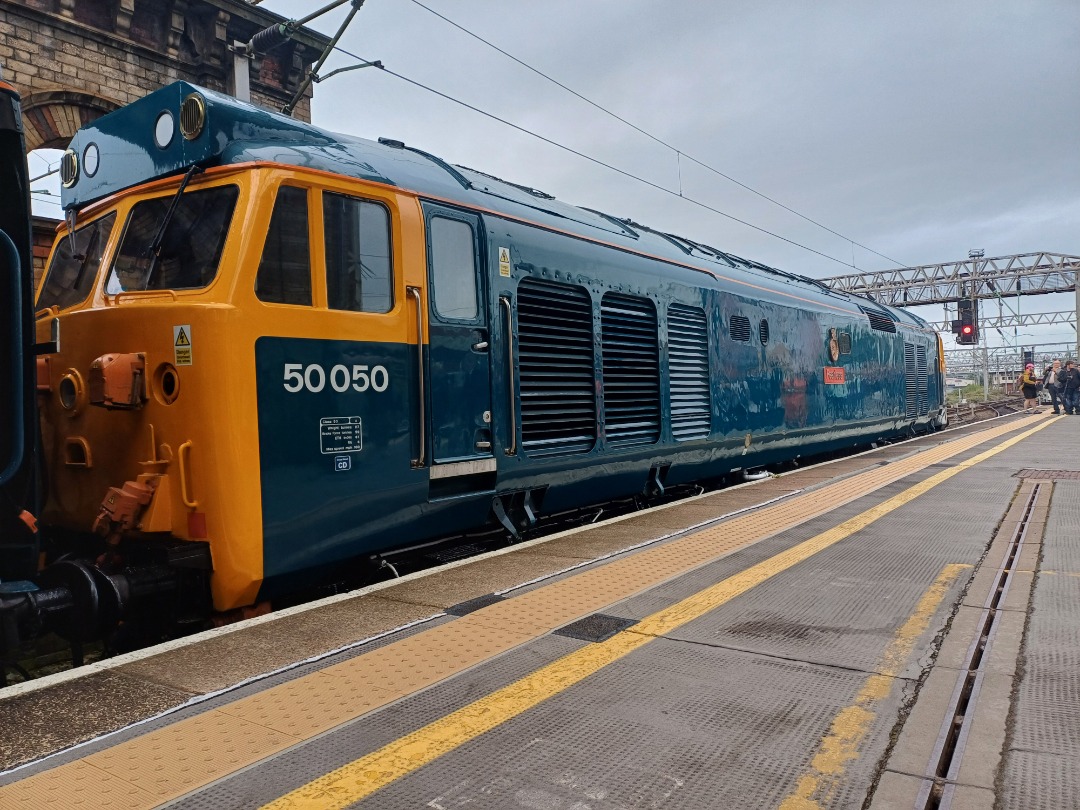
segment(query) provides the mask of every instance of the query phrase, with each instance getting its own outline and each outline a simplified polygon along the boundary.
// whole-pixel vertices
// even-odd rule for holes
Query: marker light
[[[95,143],[91,143],[84,149],[83,156],[83,166],[87,177],[93,177],[96,173],[100,164],[100,152],[98,147]]]
[[[154,128],[154,140],[157,146],[162,149],[167,148],[173,139],[175,127],[173,114],[167,110],[161,112],[157,117]]]

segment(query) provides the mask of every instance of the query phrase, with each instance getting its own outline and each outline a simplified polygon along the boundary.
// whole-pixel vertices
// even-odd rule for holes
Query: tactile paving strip
[[[1019,420],[940,446],[795,499],[732,520],[661,547],[654,548],[487,607],[458,620],[323,670],[329,676],[373,678],[380,684],[391,686],[397,696],[428,686],[548,631],[739,547],[848,502],[917,471],[1041,420]],[[291,737],[226,712],[209,712],[152,732],[83,761],[121,780],[146,770],[161,772],[151,780],[159,802],[176,797],[305,738],[327,730],[325,712],[314,707],[296,710],[295,718],[308,718],[308,728],[293,728]],[[33,791],[35,780],[76,772],[70,765],[0,788],[0,802],[20,801],[24,791]],[[589,595],[590,608],[576,613],[573,602],[562,597],[581,596],[583,590]],[[541,614],[547,617],[546,627],[529,628]],[[253,702],[250,709],[260,718],[267,710]],[[353,718],[343,713],[332,722],[334,726]],[[530,621],[518,611],[523,607],[535,617]]]
[[[207,712],[182,723],[174,724],[154,733],[86,757],[82,763],[114,777],[116,781],[137,785],[142,789],[153,794],[159,803],[187,792],[192,784],[199,784],[208,773],[231,773],[293,744],[296,738],[252,721],[218,712]]]

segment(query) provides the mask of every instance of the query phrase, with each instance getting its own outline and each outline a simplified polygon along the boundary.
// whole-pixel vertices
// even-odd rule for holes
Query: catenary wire
[[[761,227],[702,202],[596,158],[477,107],[387,68],[383,65],[378,65],[382,72],[468,109],[595,164],[680,199],[757,231],[852,269],[857,269],[854,265]],[[369,61],[338,46],[335,49],[352,58],[365,62]]]
[[[679,158],[684,158],[820,228],[865,250],[900,266],[906,265],[805,215],[770,196],[761,192],[665,141],[573,89],[426,5],[418,0],[410,1],[454,27],[564,90],[600,111],[626,125],[660,145],[676,153]],[[854,267],[854,260],[850,266]]]

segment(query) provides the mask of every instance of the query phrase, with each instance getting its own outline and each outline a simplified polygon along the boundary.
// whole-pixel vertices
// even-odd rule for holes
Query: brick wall
[[[249,39],[257,30],[283,19],[240,0],[114,0],[0,0],[0,60],[5,76],[22,94],[28,150],[43,147],[63,148],[80,125],[180,78],[227,93],[232,81],[232,56],[227,44]],[[253,103],[277,110],[289,99],[328,39],[306,30],[295,41],[251,62],[250,77]],[[293,114],[300,120],[310,121],[310,89]]]

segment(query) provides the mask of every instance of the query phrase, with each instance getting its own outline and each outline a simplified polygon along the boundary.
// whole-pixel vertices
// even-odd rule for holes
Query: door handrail
[[[426,397],[423,352],[423,310],[422,295],[419,287],[407,286],[407,296],[415,299],[416,305],[417,333],[417,366],[419,429],[419,454],[412,462],[412,467],[419,468],[426,466]]]
[[[190,452],[193,445],[193,441],[189,440],[180,445],[177,455],[179,467],[179,475],[182,501],[187,508],[192,509],[197,509],[199,505],[199,501],[191,495],[188,486],[188,478],[190,466]]]
[[[509,297],[500,296],[500,303],[505,311],[507,334],[506,338],[507,352],[507,376],[509,383],[509,415],[510,447],[504,449],[505,454],[509,456],[517,455],[517,414],[515,394],[514,367],[514,329],[512,305]]]

